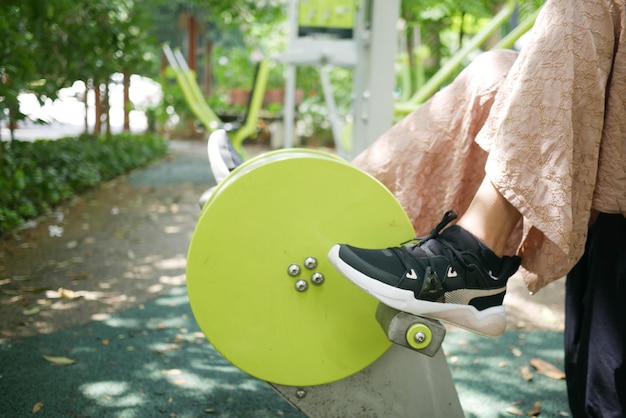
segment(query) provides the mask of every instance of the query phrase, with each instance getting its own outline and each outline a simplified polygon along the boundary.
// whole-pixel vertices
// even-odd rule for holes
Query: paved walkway
[[[299,417],[303,416],[265,383],[254,379],[229,364],[215,351],[200,332],[191,314],[184,284],[184,259],[199,211],[196,198],[212,182],[202,143],[173,141],[171,156],[92,192],[21,235],[20,241],[6,242],[0,250],[0,315],[9,319],[0,326],[0,417],[40,416],[45,417]],[[563,369],[561,289],[557,286],[540,298],[528,298],[519,282],[513,283],[506,301],[513,313],[509,329],[501,338],[492,339],[453,329],[448,332],[444,347],[466,417],[514,416],[541,407],[541,417],[569,416],[564,381],[541,368],[541,360]],[[62,226],[63,235],[51,237],[49,226]],[[69,359],[76,362],[70,365],[54,364]]]

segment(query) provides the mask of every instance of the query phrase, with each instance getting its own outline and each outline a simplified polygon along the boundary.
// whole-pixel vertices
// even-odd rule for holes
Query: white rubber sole
[[[438,319],[473,332],[493,337],[502,335],[506,327],[506,314],[504,306],[497,306],[480,311],[470,305],[450,304],[426,301],[415,299],[413,292],[386,285],[365,275],[344,262],[339,257],[339,245],[334,245],[328,253],[329,261],[339,272],[359,287],[377,299],[382,303],[395,309],[415,315]]]

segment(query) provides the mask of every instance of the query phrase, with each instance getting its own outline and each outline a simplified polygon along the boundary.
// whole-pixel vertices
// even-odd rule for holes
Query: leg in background
[[[566,291],[565,352],[568,395],[571,409],[574,417],[624,417],[626,412],[626,321],[626,242],[623,238],[626,234],[626,219],[621,215],[600,214],[597,221],[590,229],[584,256],[567,276]]]

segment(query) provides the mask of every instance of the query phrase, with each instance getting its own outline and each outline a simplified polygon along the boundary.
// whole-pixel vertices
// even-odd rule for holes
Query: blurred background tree
[[[409,58],[411,72],[412,87],[415,91],[420,85],[441,67],[443,62],[461,48],[466,41],[481,30],[507,2],[502,0],[401,0],[401,10],[402,26],[400,44]],[[490,43],[493,44],[521,21],[540,8],[544,0],[517,0],[516,8],[508,23],[502,27],[500,32],[493,37]],[[483,49],[487,49],[492,45],[486,44]],[[472,56],[480,52],[476,51]]]
[[[110,122],[107,90],[114,74],[120,74],[125,88],[125,114],[124,127],[128,130],[128,112],[131,106],[128,96],[130,74],[137,74],[158,80],[165,67],[160,48],[164,42],[181,49],[190,65],[197,73],[199,83],[208,102],[222,113],[233,109],[228,100],[228,91],[235,88],[251,88],[253,73],[253,55],[272,56],[285,50],[288,37],[286,20],[288,0],[3,0],[0,4],[0,120],[8,119],[10,128],[26,116],[20,113],[18,95],[24,92],[34,93],[39,100],[55,99],[61,89],[81,80],[95,92],[95,133],[110,130]],[[488,22],[506,1],[502,0],[401,0],[400,52],[406,51],[412,76],[411,91],[432,74],[469,38]],[[298,87],[305,92],[300,113],[318,116],[307,118],[313,123],[323,124],[325,117],[318,74],[313,67],[298,67]],[[336,85],[337,103],[344,108],[349,107],[351,91],[351,71],[337,68],[330,74]],[[509,27],[541,6],[542,0],[519,0],[517,11],[511,19]],[[281,64],[272,61],[268,88],[282,88],[284,68]],[[184,113],[184,101],[178,100],[175,105],[169,105],[169,112]],[[175,93],[175,88],[166,84],[162,87]]]
[[[138,74],[154,72],[157,56],[154,41],[145,30],[152,8],[145,7],[145,3],[122,0],[96,0],[84,1],[62,0],[49,1],[33,0],[5,0],[0,5],[0,99],[0,118],[9,118],[11,127],[25,116],[20,112],[17,97],[20,92],[32,92],[42,103],[46,99],[55,99],[62,88],[69,87],[78,79],[100,92],[101,85],[107,86],[112,73]],[[96,98],[98,116],[106,114],[106,96],[97,93]],[[96,117],[96,124],[99,132],[100,117]]]

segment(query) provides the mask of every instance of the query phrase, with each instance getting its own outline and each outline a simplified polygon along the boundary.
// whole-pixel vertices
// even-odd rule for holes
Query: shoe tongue
[[[495,254],[488,246],[472,234],[463,228],[457,225],[452,225],[440,233],[440,239],[441,239],[449,243],[456,249],[460,251],[470,251],[479,253],[483,263],[486,268],[495,272],[499,272],[502,264],[502,259]]]
[[[502,278],[507,279],[518,270],[521,262],[520,258],[516,256],[509,256],[499,257],[485,244],[479,239],[463,228],[457,225],[452,225],[441,232],[437,239],[448,243],[457,250],[463,252],[470,251],[479,254],[483,267],[487,269],[491,275]],[[427,242],[423,245],[429,248],[429,250],[436,254],[443,254],[443,247],[436,245],[431,245]]]
[[[440,232],[439,238],[449,243],[458,250],[469,250],[482,252],[483,248],[489,249],[479,241],[475,236],[463,228],[457,225],[453,225]]]

